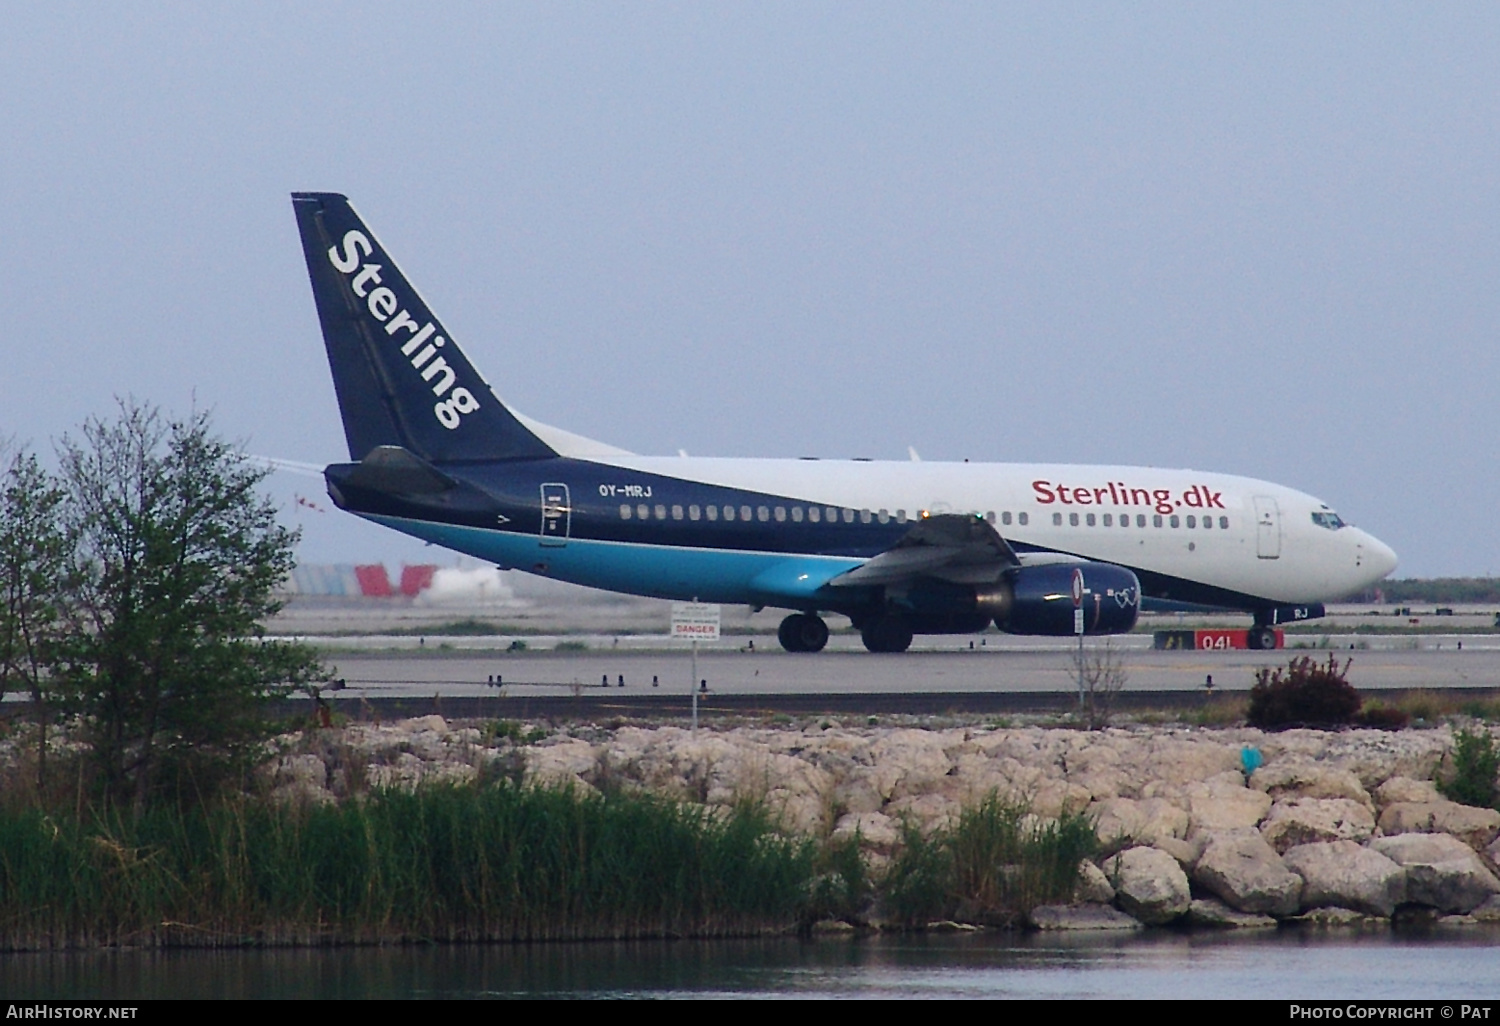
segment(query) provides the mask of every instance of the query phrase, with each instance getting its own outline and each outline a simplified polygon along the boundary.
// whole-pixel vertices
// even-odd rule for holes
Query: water
[[[673,997],[684,996],[1086,998],[1475,999],[1500,997],[1500,928],[1467,927],[1408,934],[1280,930],[1257,935],[1155,932],[1144,936],[924,935],[853,938],[506,945],[442,945],[375,948],[20,954],[0,956],[0,995],[24,999],[281,998]]]

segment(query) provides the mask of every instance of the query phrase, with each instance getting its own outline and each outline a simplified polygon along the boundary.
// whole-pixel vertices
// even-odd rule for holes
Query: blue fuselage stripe
[[[569,539],[562,544],[534,535],[426,521],[362,514],[378,524],[499,565],[602,589],[660,598],[742,604],[778,597],[756,592],[752,584],[757,577],[791,561],[816,566],[822,581],[861,564],[860,558],[799,555],[781,553],[694,548],[679,546]]]

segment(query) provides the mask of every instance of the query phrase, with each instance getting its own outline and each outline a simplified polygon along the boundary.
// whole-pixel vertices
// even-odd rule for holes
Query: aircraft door
[[[565,546],[570,533],[571,519],[571,506],[569,488],[565,483],[543,483],[541,487],[541,513],[540,544],[544,546],[557,547]]]
[[[1257,496],[1254,499],[1256,514],[1257,540],[1257,556],[1262,559],[1279,559],[1281,543],[1281,532],[1279,520],[1279,506],[1273,497]]]

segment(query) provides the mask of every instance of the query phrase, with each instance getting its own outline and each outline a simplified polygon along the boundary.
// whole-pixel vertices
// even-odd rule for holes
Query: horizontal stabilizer
[[[394,446],[378,446],[359,462],[346,478],[347,483],[356,487],[388,494],[405,495],[435,494],[451,490],[457,483],[430,464],[404,449]]]

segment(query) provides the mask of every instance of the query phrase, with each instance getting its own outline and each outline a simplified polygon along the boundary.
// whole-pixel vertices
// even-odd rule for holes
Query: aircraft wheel
[[[1276,636],[1274,631],[1271,627],[1262,626],[1253,628],[1248,632],[1247,642],[1249,648],[1259,650],[1273,650],[1276,646]]]
[[[887,614],[868,623],[861,631],[862,640],[868,651],[880,653],[896,653],[905,652],[911,645],[913,638],[913,632],[908,622],[903,617],[893,614]]]
[[[809,653],[821,651],[826,645],[829,634],[826,624],[821,618],[813,614],[792,614],[784,619],[778,629],[778,639],[785,650],[789,652],[804,652]]]
[[[778,640],[785,651],[792,653],[805,651],[801,644],[801,626],[802,614],[793,614],[784,618],[778,628]]]

